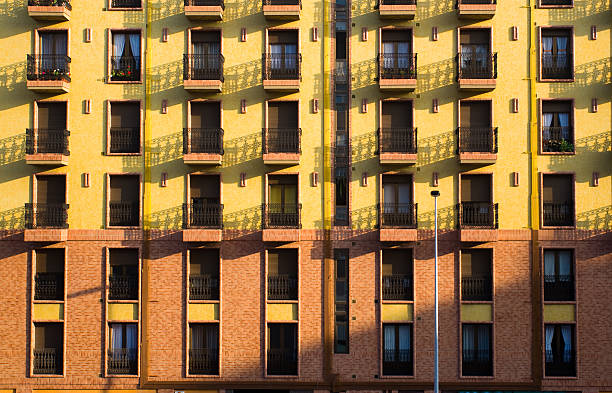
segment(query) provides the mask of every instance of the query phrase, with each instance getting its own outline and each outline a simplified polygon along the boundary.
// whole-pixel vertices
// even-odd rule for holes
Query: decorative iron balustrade
[[[264,142],[263,147],[263,153],[301,153],[301,136],[302,132],[301,128],[263,128],[263,138]]]
[[[543,226],[574,226],[574,208],[572,204],[566,203],[553,203],[543,202]]]
[[[69,141],[70,131],[63,129],[26,129],[26,154],[56,153],[66,155],[70,155],[69,148]]]
[[[219,371],[219,353],[218,349],[189,349],[189,374],[197,374],[216,375]]]
[[[544,126],[542,129],[542,148],[543,152],[574,152],[575,150],[573,142],[574,140],[573,131],[573,127],[566,126],[564,127],[552,127]]]
[[[134,127],[125,127],[121,128],[113,127],[110,130],[110,153],[140,153],[140,128]]]
[[[417,154],[417,128],[379,128],[378,132],[379,140],[379,153],[396,153]]]
[[[298,300],[297,288],[298,290],[298,281],[297,277],[283,274],[282,275],[272,275],[268,276],[268,300]]]
[[[462,375],[467,376],[487,376],[492,375],[492,354],[490,350],[475,350],[463,349],[462,368]]]
[[[27,55],[27,64],[26,68],[27,76],[27,80],[32,81],[60,81],[71,82],[70,69],[71,58],[65,55],[47,54],[40,54],[38,55]]]
[[[540,0],[540,6],[571,6],[572,4],[572,0]]]
[[[116,348],[108,350],[108,359],[107,370],[108,374],[115,374],[132,375],[137,374],[137,366],[138,352],[136,348]]]
[[[142,6],[141,0],[111,0],[111,8],[141,8]]]
[[[301,69],[302,57],[300,53],[290,54],[275,54],[267,53],[263,55],[263,80],[301,80]]]
[[[458,79],[497,79],[497,53],[459,53],[457,56],[457,71]]]
[[[544,275],[544,301],[575,301],[574,291],[575,292],[573,275]]]
[[[576,370],[575,351],[572,349],[559,351],[547,350],[545,352],[545,376],[576,376]]]
[[[462,300],[467,301],[492,301],[492,280],[490,276],[470,276],[470,277],[461,277],[461,286]]]
[[[139,202],[109,202],[109,226],[140,226],[139,219]]]
[[[110,77],[111,81],[140,81],[141,76],[141,72],[140,57],[126,56],[111,56],[111,72]]]
[[[190,300],[219,300],[219,281],[218,277],[214,277],[210,275],[190,275],[189,280],[189,292]]]
[[[42,349],[34,349],[33,353],[34,357],[33,362],[33,374],[43,374],[47,375],[62,374],[62,353],[61,349],[53,348],[44,348]]]
[[[415,5],[417,4],[417,0],[379,0],[379,5]]]
[[[301,210],[302,204],[280,203],[263,204],[263,229],[276,228],[301,228]]]
[[[69,10],[73,10],[71,4],[69,0],[28,0],[28,6],[47,6],[60,7],[64,7]]]
[[[413,363],[411,350],[401,349],[383,349],[383,375],[413,375]]]
[[[138,300],[138,277],[130,275],[109,275],[109,300]]]
[[[401,274],[393,274],[391,275],[384,275],[382,278],[382,286],[383,300],[413,300],[413,281],[411,275]]]
[[[224,11],[225,7],[224,0],[185,0],[184,3],[185,6],[220,6]]]
[[[471,228],[498,229],[498,204],[491,204],[488,202],[462,202],[457,205],[459,212],[459,225],[461,229]]]
[[[68,228],[67,220],[68,216],[67,211],[70,205],[59,203],[27,203],[25,206],[25,227],[28,229],[51,228]]]
[[[207,203],[192,203],[183,205],[184,228],[199,228],[222,229],[223,223],[223,204]]]
[[[183,76],[184,80],[218,80],[222,82],[224,81],[223,67],[224,67],[224,56],[221,54],[193,54],[189,55],[185,54],[183,61]]]
[[[63,273],[51,272],[40,272],[35,274],[35,300],[63,300],[64,293],[63,289],[64,285],[64,277]]]
[[[495,0],[457,0],[457,4],[456,2],[457,7],[462,4],[473,4],[490,5],[495,4],[498,2]]]
[[[551,54],[543,53],[541,56],[541,74],[543,79],[573,79],[573,73],[572,54]]]
[[[391,227],[402,228],[417,228],[417,204],[411,203],[382,203],[380,206],[381,228],[387,228]]]
[[[461,153],[473,152],[482,153],[488,153],[497,154],[498,150],[498,128],[484,127],[457,127],[458,141],[458,152]]]
[[[198,153],[219,154],[224,155],[223,142],[224,130],[220,128],[183,128],[183,154]]]
[[[267,375],[297,375],[297,349],[284,349],[272,348],[267,350]]]
[[[382,53],[378,55],[379,75],[379,79],[417,79],[417,54],[405,53]]]

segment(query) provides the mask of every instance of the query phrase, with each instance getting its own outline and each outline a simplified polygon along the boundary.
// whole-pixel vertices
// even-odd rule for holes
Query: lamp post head
[[[440,192],[436,190],[432,191],[431,192],[431,196],[433,196],[435,198],[439,196],[440,194]]]

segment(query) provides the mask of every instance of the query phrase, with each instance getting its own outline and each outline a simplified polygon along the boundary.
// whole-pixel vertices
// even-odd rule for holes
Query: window
[[[462,324],[463,331],[462,336],[462,376],[489,376],[493,374],[492,359],[492,347],[491,338],[492,326],[489,324]]]
[[[495,78],[494,69],[496,68],[495,59],[491,52],[491,33],[490,29],[460,29],[460,36],[459,67],[459,79],[490,79]]]
[[[492,301],[492,250],[488,249],[463,249],[461,252],[461,297],[462,301]]]
[[[220,203],[220,180],[219,176],[213,175],[190,175],[189,180],[190,201],[186,206],[186,213],[189,220],[186,224],[186,227],[221,228],[222,224],[222,206]]]
[[[413,375],[412,349],[412,329],[411,324],[383,324],[383,375]]]
[[[485,100],[460,100],[460,125],[458,131],[459,153],[497,153],[497,130],[492,127],[492,105],[491,101]]]
[[[141,0],[109,0],[111,6],[110,9],[138,9],[142,8]]]
[[[300,224],[300,211],[301,207],[298,203],[297,182],[297,175],[270,175],[268,179],[268,203],[266,206],[264,221],[265,228],[284,227],[295,228],[299,228]]]
[[[405,300],[409,301],[413,300],[413,258],[411,249],[385,249],[382,253],[382,288],[383,300]]]
[[[69,206],[66,202],[66,175],[35,175],[35,184],[36,190],[34,195],[35,199],[35,203],[28,203],[25,207],[25,220],[26,228],[30,229],[49,228],[67,228],[68,224],[67,220],[68,216],[67,212]]]
[[[137,249],[109,249],[110,261],[109,290],[109,300],[139,300],[139,258]]]
[[[492,176],[487,174],[480,175],[460,175],[461,196],[461,202],[459,208],[460,218],[460,228],[497,228],[497,205],[492,203],[491,196]]]
[[[189,276],[189,300],[219,300],[219,249],[191,249],[189,252],[189,261],[190,265]]]
[[[33,374],[52,375],[59,375],[63,374],[63,323],[49,322],[34,322],[34,329]]]
[[[416,69],[413,61],[412,48],[412,31],[408,29],[382,29],[380,64],[380,77],[386,79],[411,79],[416,77]]]
[[[138,323],[109,323],[109,339],[108,361],[107,370],[108,374],[128,374],[133,375],[137,374],[138,358]]]
[[[545,374],[547,377],[554,376],[576,376],[575,357],[575,326],[570,324],[545,324]]]
[[[335,314],[334,341],[334,353],[340,353],[349,354],[349,321],[348,317],[349,309],[349,267],[348,250],[343,249],[339,249],[335,251]]]
[[[64,300],[64,249],[40,249],[35,251],[36,270],[34,280],[35,285],[34,294],[34,300],[50,300],[59,301]]]
[[[546,153],[551,152],[574,152],[574,142],[573,121],[572,117],[573,113],[572,102],[568,101],[547,100],[542,102],[542,113],[541,117],[542,131],[542,152]]]
[[[221,54],[221,31],[207,31],[191,30],[190,33],[191,40],[190,45],[190,53],[187,58],[187,72],[185,79],[202,80],[223,80],[223,75],[222,65],[223,63],[223,57]]]
[[[543,174],[542,191],[543,208],[542,217],[543,221],[542,225],[555,227],[560,226],[575,226],[574,207],[574,203],[573,186],[574,180],[572,175]]]
[[[109,184],[110,186],[108,202],[108,225],[121,227],[140,226],[140,179],[138,175],[109,175]]]
[[[189,323],[189,330],[190,341],[189,348],[189,374],[206,374],[215,375],[219,373],[219,323]]]
[[[268,101],[267,105],[265,138],[263,150],[264,154],[269,153],[301,153],[300,139],[301,131],[299,127],[299,114],[298,101]]]
[[[267,375],[297,375],[297,343],[298,339],[296,323],[268,323],[267,333],[268,337],[267,362]]]
[[[141,36],[140,32],[111,32],[112,49],[110,63],[110,81],[125,81],[132,82],[141,80]]]
[[[408,228],[415,227],[416,223],[416,206],[413,202],[412,187],[412,176],[408,175],[383,175],[382,180],[383,195],[382,218],[382,227],[401,227]]]
[[[265,56],[265,68],[264,79],[300,79],[299,67],[301,60],[301,56],[298,52],[298,34],[297,30],[268,30],[268,45],[267,52]]]
[[[51,153],[69,155],[68,137],[70,133],[67,129],[67,102],[37,101],[35,115],[36,123],[34,129],[30,129],[26,130],[26,154],[38,154]]]
[[[540,0],[539,3],[539,7],[542,8],[566,8],[573,7],[573,0]]]
[[[545,28],[541,28],[541,79],[547,80],[550,79],[554,80],[559,79],[573,79],[573,57],[572,50],[573,46],[572,33],[572,29]]]
[[[184,154],[196,153],[223,154],[223,130],[221,127],[221,102],[217,101],[193,101],[189,103],[190,117],[189,115],[190,127],[184,130]]]
[[[573,269],[573,250],[544,250],[544,301],[571,301],[575,300],[574,278]]]
[[[108,154],[139,154],[141,151],[141,106],[140,102],[109,102],[110,118],[110,127],[108,135],[109,139],[108,144]]]
[[[38,41],[37,45],[38,53],[28,57],[28,80],[63,80],[70,83],[70,59],[68,56],[68,35],[67,31],[53,30],[38,30]]]
[[[296,249],[279,250],[268,250],[268,300],[298,300],[298,254]]]

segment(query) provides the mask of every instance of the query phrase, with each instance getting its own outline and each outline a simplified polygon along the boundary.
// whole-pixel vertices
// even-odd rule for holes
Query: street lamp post
[[[434,197],[435,225],[434,253],[435,267],[435,318],[434,329],[435,333],[434,354],[434,393],[439,393],[439,322],[438,299],[438,214],[437,199],[440,195],[440,191],[431,191],[431,195]]]

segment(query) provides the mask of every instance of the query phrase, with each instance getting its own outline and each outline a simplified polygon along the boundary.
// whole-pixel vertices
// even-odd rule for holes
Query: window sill
[[[30,376],[32,378],[65,378],[65,375],[63,374],[37,374],[31,373]]]
[[[576,376],[543,376],[543,380],[576,380],[579,378]]]
[[[140,374],[128,374],[130,375],[122,374],[112,374],[106,373],[105,376],[105,378],[120,378],[133,379],[141,377],[138,375]]]
[[[142,80],[134,81],[114,81],[109,78],[111,77],[107,78],[107,84],[141,84],[143,83]]]
[[[536,7],[539,9],[569,9],[574,8],[574,5],[540,5],[540,4]]]
[[[64,302],[64,300],[33,300],[33,303],[36,304],[63,304]]]
[[[220,300],[189,300],[189,303],[194,304],[219,304],[220,302]]]
[[[575,225],[569,226],[547,226],[541,225],[540,228],[542,230],[556,230],[560,229],[565,230],[571,230],[576,229],[576,227]]]
[[[138,304],[139,302],[139,300],[112,300],[108,299],[107,302],[110,304]]]
[[[548,79],[540,78],[538,82],[545,83],[570,83],[575,82],[575,80],[574,78],[568,79]]]
[[[105,152],[105,155],[108,156],[141,156],[143,155],[142,152],[134,153],[115,153]]]
[[[413,375],[385,375],[381,374],[379,378],[382,379],[415,379],[415,376]]]
[[[142,230],[142,226],[141,225],[135,226],[116,226],[106,225],[105,229],[116,230]]]
[[[541,151],[540,154],[546,156],[546,155],[553,156],[569,156],[576,155],[576,152],[545,152]]]
[[[494,379],[495,377],[494,375],[482,376],[468,376],[460,375],[459,378],[462,379]]]
[[[143,7],[142,6],[140,7],[125,7],[121,8],[115,7],[109,7],[105,10],[110,11],[143,11]]]
[[[204,378],[217,379],[221,377],[220,373],[218,374],[192,374],[188,372],[186,376],[186,377],[191,378]]]

